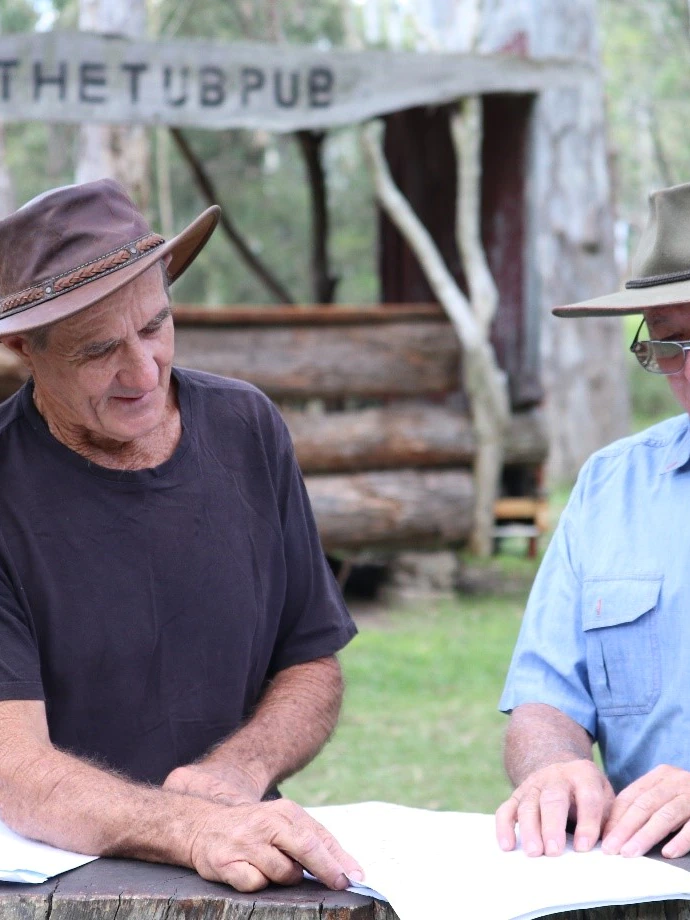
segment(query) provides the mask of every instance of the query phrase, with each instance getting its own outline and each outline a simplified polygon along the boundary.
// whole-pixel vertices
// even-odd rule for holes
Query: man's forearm
[[[264,694],[250,720],[231,737],[202,759],[202,764],[222,767],[226,764],[243,769],[254,779],[262,795],[276,783],[295,773],[313,759],[328,739],[336,726],[342,700],[343,684],[339,663],[335,657],[327,657],[291,667],[279,672]]]
[[[58,846],[93,855],[126,856],[192,867],[206,879],[228,883],[244,891],[258,890],[270,882],[295,885],[302,877],[302,865],[331,887],[346,888],[349,878],[363,878],[360,867],[319,824],[295,804],[287,801],[229,807],[173,791],[138,785],[56,749],[50,743],[43,703],[36,701],[0,702],[0,811],[5,822],[20,834]]]
[[[515,786],[519,785],[532,773],[551,764],[578,759],[592,760],[592,738],[580,725],[558,710],[545,704],[529,703],[517,707],[511,715],[505,741],[504,760],[507,773]]]
[[[18,833],[64,848],[93,855],[117,855],[191,866],[190,843],[198,826],[203,823],[205,803],[191,801],[183,796],[136,784],[32,739],[26,739],[0,757],[0,800],[3,820]]]

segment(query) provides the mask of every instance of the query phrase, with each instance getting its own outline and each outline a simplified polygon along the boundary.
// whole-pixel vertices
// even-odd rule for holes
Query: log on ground
[[[400,470],[363,473],[351,475],[309,476],[305,481],[324,548],[329,551],[370,546],[412,547],[460,544],[466,541],[471,531],[474,502],[474,485],[469,471],[455,469],[439,471]]]
[[[328,473],[391,469],[470,466],[475,456],[476,444],[471,421],[466,415],[439,405],[416,403],[406,403],[387,407],[328,413],[307,413],[286,409],[283,413],[294,442],[299,463],[304,473]],[[533,409],[512,416],[506,442],[505,464],[539,465],[547,458],[548,442],[541,410]]]

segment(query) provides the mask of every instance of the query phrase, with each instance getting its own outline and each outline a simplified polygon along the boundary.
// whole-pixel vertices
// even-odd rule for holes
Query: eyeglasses
[[[643,320],[638,329],[629,350],[634,354],[642,368],[651,373],[665,375],[672,375],[682,372],[685,364],[687,352],[690,351],[690,341],[637,340],[645,320]]]

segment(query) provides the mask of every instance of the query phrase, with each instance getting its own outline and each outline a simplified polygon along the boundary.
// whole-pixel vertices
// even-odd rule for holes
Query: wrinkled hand
[[[607,779],[595,764],[586,759],[555,763],[532,773],[496,811],[496,835],[502,850],[513,850],[516,844],[515,824],[519,823],[522,849],[530,856],[559,855],[565,850],[566,826],[570,814],[576,822],[574,837],[574,848],[579,851],[589,851],[597,842],[614,801],[613,789]]]
[[[607,853],[632,857],[644,854],[671,833],[679,831],[662,849],[662,855],[669,858],[680,857],[690,852],[690,772],[666,765],[660,765],[628,786],[617,796],[604,830],[602,849]]]
[[[232,807],[213,807],[206,812],[202,823],[191,844],[190,859],[192,866],[204,879],[227,883],[241,891],[257,891],[272,882],[284,885],[294,885],[302,879],[302,866],[332,889],[342,889],[348,886],[348,878],[362,880],[363,872],[357,862],[343,850],[332,835],[295,803],[283,799],[279,801]]]
[[[206,799],[225,805],[241,805],[256,804],[261,801],[264,791],[249,772],[236,765],[231,766],[227,765],[219,766],[200,763],[177,768],[170,773],[162,785],[164,790]]]

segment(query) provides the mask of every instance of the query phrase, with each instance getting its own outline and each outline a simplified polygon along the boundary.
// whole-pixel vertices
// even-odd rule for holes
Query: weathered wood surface
[[[350,411],[314,414],[285,409],[283,413],[294,442],[299,463],[304,473],[347,472],[381,469],[468,466],[474,459],[476,443],[470,419],[465,415],[441,406],[415,403]],[[505,464],[540,464],[546,459],[548,444],[543,414],[539,409],[512,415],[507,438]]]
[[[471,530],[474,495],[472,476],[468,471],[455,470],[425,471],[409,470],[373,472],[344,475],[308,476],[305,480],[321,539],[326,551],[371,546],[438,546],[465,542]]]
[[[347,920],[396,920],[396,915],[389,906],[375,902],[372,898],[345,892],[333,892],[315,883],[305,882],[298,886],[287,888],[275,886],[255,894],[242,894],[226,886],[205,881],[189,869],[151,864],[130,860],[102,859],[36,886],[0,883],[0,920],[116,920],[202,920]]]
[[[157,865],[131,860],[102,859],[36,886],[0,883],[0,920],[251,920],[397,920],[397,915],[388,904],[368,897],[347,892],[333,892],[315,883],[306,882],[290,888],[273,887],[253,894],[243,894],[223,885],[204,881],[191,870],[167,865]],[[690,901],[668,901],[604,907],[551,914],[552,920],[690,920]],[[452,920],[465,920],[460,879],[457,895],[444,916]],[[688,857],[674,863],[688,869]],[[444,920],[431,915],[428,920]]]
[[[0,96],[0,118],[6,121],[93,122],[190,126],[212,129],[239,127],[288,132],[361,122],[379,114],[421,105],[432,105],[479,93],[539,91],[552,86],[576,86],[591,79],[591,68],[576,59],[557,55],[551,60],[530,60],[524,55],[491,55],[329,50],[279,43],[229,42],[195,39],[128,40],[118,37],[58,30],[7,35],[0,40],[3,86]]]
[[[203,307],[179,303],[172,308],[176,327],[189,326],[195,327],[220,326],[239,327],[250,326],[304,326],[377,325],[403,322],[407,324],[428,320],[434,320],[447,323],[447,317],[441,306],[435,303],[388,303],[364,305],[342,304],[313,304],[232,306],[222,305],[211,307]]]
[[[431,319],[410,324],[384,323],[311,327],[238,326],[178,327],[176,333],[176,364],[249,381],[274,398],[415,396],[447,393],[458,389],[458,344],[445,321]]]

